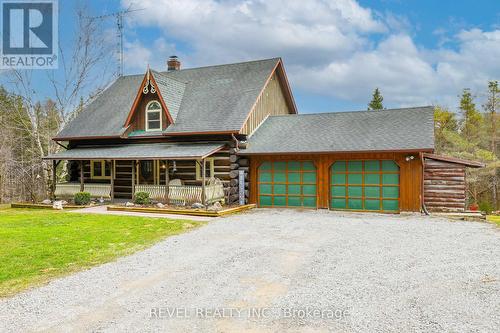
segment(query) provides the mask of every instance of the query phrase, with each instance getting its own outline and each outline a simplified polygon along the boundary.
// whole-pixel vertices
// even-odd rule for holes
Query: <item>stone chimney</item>
[[[171,56],[170,56],[167,62],[168,71],[171,71],[180,70],[181,66],[181,62],[179,60],[177,56],[173,55]]]

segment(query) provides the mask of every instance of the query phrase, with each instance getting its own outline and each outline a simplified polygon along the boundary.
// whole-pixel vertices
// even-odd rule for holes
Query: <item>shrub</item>
[[[491,214],[491,213],[493,209],[491,203],[487,201],[483,201],[479,203],[479,209],[481,212],[485,212],[487,214]]]
[[[91,196],[89,192],[79,192],[74,195],[74,201],[76,205],[87,205],[89,204],[91,200]]]
[[[134,203],[137,204],[146,205],[151,203],[151,201],[147,192],[136,192],[135,195]]]

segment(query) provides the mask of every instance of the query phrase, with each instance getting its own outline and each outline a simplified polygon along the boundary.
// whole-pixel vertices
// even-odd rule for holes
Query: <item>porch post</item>
[[[166,183],[165,197],[166,203],[169,204],[169,169],[168,160],[165,160],[165,185]]]
[[[83,160],[80,160],[79,165],[80,163],[80,192],[83,192],[84,190],[84,173],[83,166],[84,168]]]
[[[131,161],[132,167],[132,201],[134,201],[135,197],[135,183],[136,161],[134,160]]]
[[[52,183],[51,194],[52,200],[54,200],[56,199],[55,195],[56,187],[56,171],[57,165],[56,160],[52,160]]]
[[[205,205],[206,205],[206,195],[205,190],[206,192],[205,185],[205,181],[206,183],[205,177],[206,179],[206,165],[204,157],[202,160],[202,204]]]
[[[113,203],[114,199],[114,160],[111,160],[110,162],[110,166],[111,182],[110,180],[111,188],[111,200]]]

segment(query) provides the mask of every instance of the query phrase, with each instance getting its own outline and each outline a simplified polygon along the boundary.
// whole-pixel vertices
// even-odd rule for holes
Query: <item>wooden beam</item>
[[[56,199],[55,195],[56,185],[56,172],[57,164],[58,164],[56,160],[53,160],[52,163],[52,181],[51,196],[52,200],[54,200]]]
[[[110,162],[110,169],[111,177],[110,181],[111,187],[111,200],[113,203],[114,199],[114,176],[115,172],[114,167],[114,162],[112,159]]]
[[[136,199],[135,198],[135,181],[136,165],[136,161],[134,160],[131,161],[132,167],[132,200]]]
[[[83,192],[84,190],[84,172],[83,168],[84,168],[83,160],[80,160],[80,164],[79,162],[80,168],[80,192]]]
[[[165,200],[168,206],[169,202],[169,169],[168,160],[165,160],[165,181],[166,187],[165,196]]]
[[[206,197],[205,192],[206,190],[205,186],[206,174],[206,166],[205,159],[202,159],[202,204],[205,205],[206,205]]]

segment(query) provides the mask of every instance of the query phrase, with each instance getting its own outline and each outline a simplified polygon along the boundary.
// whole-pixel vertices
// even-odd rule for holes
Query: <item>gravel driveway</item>
[[[500,325],[500,229],[486,223],[460,222],[417,216],[338,213],[325,211],[255,210],[248,213],[219,219],[189,233],[169,238],[144,251],[108,264],[54,281],[46,286],[0,301],[0,331],[57,331],[139,332],[154,331],[177,332],[332,332],[499,332]]]

